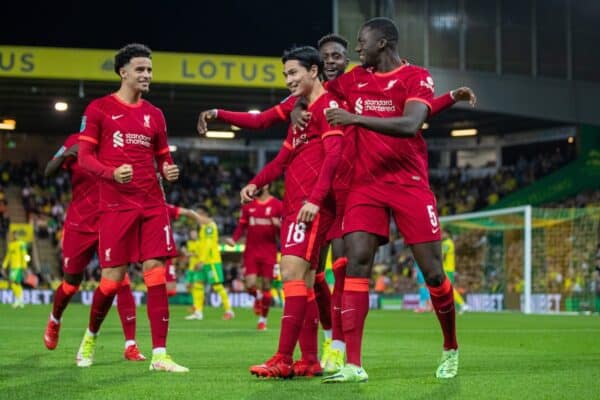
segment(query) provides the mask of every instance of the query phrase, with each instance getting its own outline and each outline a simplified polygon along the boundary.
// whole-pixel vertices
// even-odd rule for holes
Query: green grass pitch
[[[441,350],[441,334],[435,316],[396,311],[371,311],[368,317],[362,362],[371,379],[367,384],[322,385],[318,379],[301,378],[288,381],[260,380],[247,373],[250,364],[261,363],[272,355],[276,348],[281,309],[273,309],[268,332],[256,332],[253,311],[238,309],[234,321],[221,321],[221,310],[206,309],[204,321],[185,321],[186,307],[172,306],[168,349],[175,361],[190,368],[188,374],[169,374],[148,371],[148,362],[135,363],[122,360],[123,339],[117,314],[114,308],[105,322],[100,336],[94,365],[90,368],[77,368],[73,360],[86,325],[89,308],[74,303],[66,310],[58,348],[52,352],[45,349],[42,338],[50,306],[29,306],[21,310],[13,310],[7,305],[0,305],[0,399],[197,399],[546,399],[600,399],[600,316],[529,316],[506,313],[497,314],[471,313],[456,317],[461,354],[459,376],[451,381],[438,381],[433,376]],[[138,308],[138,344],[147,357],[151,353],[149,331],[145,308]]]

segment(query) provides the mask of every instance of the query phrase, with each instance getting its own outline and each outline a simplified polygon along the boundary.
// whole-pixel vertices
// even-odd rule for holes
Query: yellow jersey
[[[449,272],[455,272],[455,244],[451,238],[447,238],[442,241],[442,253],[443,267],[444,271]]]
[[[202,244],[200,240],[189,240],[187,243],[187,249],[190,254],[189,258],[188,267],[189,271],[195,271],[198,264],[202,262],[200,258],[201,252],[201,246]]]
[[[204,264],[214,264],[222,262],[219,246],[219,237],[218,228],[215,222],[211,221],[210,223],[202,225],[199,231],[200,252],[199,259]]]
[[[23,269],[27,269],[27,262],[26,258],[27,252],[27,245],[25,241],[20,240],[17,240],[9,242],[6,256],[5,257],[2,266],[4,269],[11,268],[12,270]]]

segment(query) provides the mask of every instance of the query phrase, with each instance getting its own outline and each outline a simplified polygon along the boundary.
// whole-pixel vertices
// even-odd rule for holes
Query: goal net
[[[541,313],[571,311],[576,312],[593,311],[595,291],[593,282],[595,258],[598,251],[600,208],[564,208],[552,209],[524,206],[444,217],[440,218],[442,225],[454,240],[456,257],[456,289],[465,294],[467,303],[472,310],[485,311],[520,310],[526,313]]]

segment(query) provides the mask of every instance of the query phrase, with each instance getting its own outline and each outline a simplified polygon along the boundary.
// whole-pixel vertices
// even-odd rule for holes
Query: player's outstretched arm
[[[404,114],[400,117],[381,118],[379,117],[371,117],[354,114],[340,108],[332,108],[326,110],[326,116],[330,125],[342,125],[340,126],[355,125],[360,126],[387,136],[398,137],[414,137],[419,130],[429,114],[429,109],[427,105],[420,101],[408,101],[404,108]]]
[[[279,122],[287,121],[287,117],[283,112],[278,105],[259,113],[237,112],[220,109],[214,109],[202,111],[199,116],[197,126],[197,130],[200,136],[204,136],[208,130],[208,121],[219,120],[246,129],[265,129]]]
[[[476,102],[476,98],[475,94],[471,88],[465,87],[460,87],[435,98],[433,100],[431,103],[431,108],[430,117],[435,115],[445,110],[453,105],[458,102],[463,101],[468,101],[473,108]]]

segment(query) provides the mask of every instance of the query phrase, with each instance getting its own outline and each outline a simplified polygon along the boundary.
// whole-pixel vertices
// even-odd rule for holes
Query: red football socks
[[[322,326],[323,330],[328,330],[332,329],[331,304],[331,293],[328,285],[325,279],[325,273],[321,272],[315,276],[314,292],[316,299],[316,303],[318,307],[319,318]]]
[[[342,308],[341,315],[344,338],[346,343],[347,359],[347,363],[361,366],[361,351],[364,326],[369,307],[369,278],[345,277],[344,290],[342,297]]]
[[[430,292],[432,304],[443,332],[444,340],[444,350],[457,349],[458,347],[456,336],[455,314],[455,310],[453,294],[453,286],[447,277],[440,286],[436,287],[427,286]]]
[[[56,320],[60,320],[64,311],[69,303],[74,294],[79,290],[79,286],[72,285],[65,281],[63,281],[60,286],[56,289],[54,297],[52,315]]]
[[[318,337],[319,310],[316,303],[315,294],[313,289],[307,289],[307,301],[305,317],[299,338],[299,343],[302,354],[302,359],[311,362],[318,362],[318,343],[317,335]]]
[[[102,277],[99,286],[94,293],[90,314],[90,318],[88,328],[90,332],[95,334],[99,331],[100,327],[112,305],[113,301],[121,282],[113,281],[106,278]]]
[[[265,318],[267,318],[270,308],[272,300],[272,298],[270,290],[265,290],[267,291],[263,291],[263,296],[261,300],[261,316]]]
[[[147,287],[147,312],[150,323],[153,349],[158,348],[165,348],[169,322],[169,314],[168,299],[166,287],[165,267],[157,267],[144,271],[144,281]]]
[[[132,292],[128,275],[125,278],[117,292],[117,308],[123,329],[124,336],[126,341],[131,340],[135,340],[136,332],[136,304]]]
[[[344,289],[344,283],[346,272],[347,258],[343,257],[338,259],[334,262],[332,267],[335,279],[334,290],[332,296],[332,340],[344,341],[344,337],[342,327],[341,313],[342,309],[342,297]]]
[[[290,358],[293,356],[293,352],[301,331],[305,318],[307,302],[307,290],[305,280],[293,280],[284,282],[283,289],[285,296],[285,302],[281,324],[281,328],[279,340],[278,353]]]

